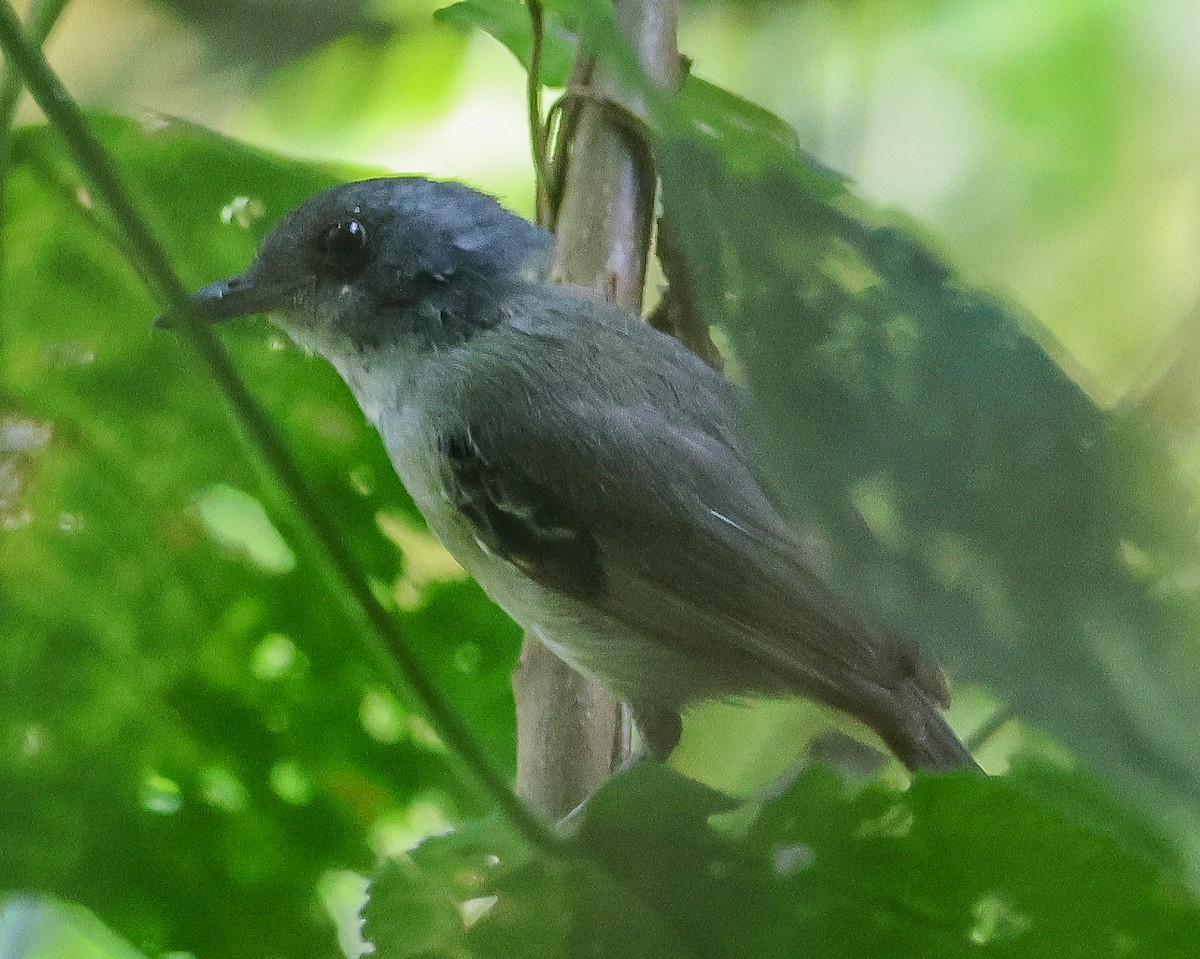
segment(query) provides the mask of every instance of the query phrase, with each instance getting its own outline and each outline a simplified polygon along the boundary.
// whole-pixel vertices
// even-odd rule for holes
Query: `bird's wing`
[[[637,633],[711,667],[704,676],[728,676],[729,688],[705,690],[707,695],[731,692],[803,693],[863,717],[883,712],[892,691],[915,681],[935,703],[946,698],[940,674],[907,643],[866,627],[813,573],[800,542],[779,517],[746,462],[731,428],[713,428],[727,417],[697,415],[675,388],[658,392],[631,354],[629,384],[602,396],[566,353],[550,365],[540,349],[520,375],[474,370],[487,389],[467,389],[460,400],[456,427],[441,439],[444,488],[487,550],[512,562],[536,582],[602,610]],[[700,389],[728,390],[721,379],[710,373]],[[532,415],[516,414],[521,405],[538,404]],[[565,389],[562,376],[581,376]]]

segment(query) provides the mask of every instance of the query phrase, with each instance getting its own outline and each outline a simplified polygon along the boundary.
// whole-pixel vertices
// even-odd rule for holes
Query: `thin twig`
[[[0,138],[4,151],[0,156],[0,170],[7,155],[7,148],[15,116],[16,108],[24,85],[21,73],[6,63],[0,85]],[[69,0],[34,0],[25,29],[25,34],[30,43],[39,47],[45,42],[66,6]]]
[[[969,736],[964,738],[964,743],[972,753],[976,753],[985,747],[999,731],[1002,727],[1016,717],[1009,706],[1001,706],[988,716],[982,725]]]
[[[565,184],[571,145],[577,132],[579,108],[579,101],[570,96],[570,91],[580,88],[586,89],[591,83],[595,67],[595,55],[584,47],[580,47],[568,81],[567,93],[557,99],[551,106],[546,117],[548,150],[547,188],[550,207],[547,226],[556,233]]]
[[[544,43],[544,10],[540,0],[527,0],[527,8],[530,16],[532,41],[527,79],[527,96],[528,118],[534,170],[536,198],[536,219],[539,225],[546,226],[549,213],[549,200],[546,179],[546,145],[547,128],[542,116],[542,93],[541,66]]]
[[[182,327],[259,453],[294,506],[306,529],[315,539],[329,564],[371,628],[359,635],[364,649],[394,692],[401,694],[406,689],[418,698],[436,732],[461,761],[476,782],[529,843],[551,855],[562,856],[566,843],[546,828],[510,790],[462,718],[440,693],[405,641],[396,623],[374,596],[355,559],[312,488],[291,457],[276,428],[235,371],[225,351],[193,307],[188,294],[163,249],[125,190],[111,157],[89,131],[84,116],[37,48],[23,37],[20,21],[7,0],[0,4],[0,46],[52,124],[59,130],[96,197],[104,201],[127,240],[127,254],[137,257],[154,292],[183,320]]]

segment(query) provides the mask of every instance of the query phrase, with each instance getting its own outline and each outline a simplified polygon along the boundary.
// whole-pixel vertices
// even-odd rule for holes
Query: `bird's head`
[[[475,329],[496,321],[486,307],[495,284],[545,272],[551,245],[549,234],[499,205],[494,199],[461,184],[408,176],[363,181],[329,189],[293,209],[268,233],[251,265],[242,274],[203,286],[192,298],[200,314],[213,323],[254,313],[269,313],[299,344],[332,358],[416,342],[447,344],[468,338]],[[172,325],[169,316],[159,324]]]

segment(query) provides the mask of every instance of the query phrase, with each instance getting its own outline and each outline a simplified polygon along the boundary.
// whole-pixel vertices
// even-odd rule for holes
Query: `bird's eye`
[[[339,222],[329,228],[320,241],[320,252],[323,263],[328,271],[343,277],[353,272],[365,261],[367,249],[367,234],[363,223],[356,219],[348,219]]]

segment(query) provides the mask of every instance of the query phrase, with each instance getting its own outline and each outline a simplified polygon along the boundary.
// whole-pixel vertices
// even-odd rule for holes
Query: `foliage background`
[[[41,891],[84,905],[146,954],[183,950],[199,956],[336,954],[334,926],[352,951],[362,878],[380,858],[486,810],[451,774],[444,749],[421,717],[385,691],[345,637],[357,627],[183,344],[148,328],[156,312],[50,132],[34,127],[19,135],[8,179],[0,333],[0,565],[0,889]],[[889,588],[904,579],[843,578],[936,649],[958,680],[958,727],[986,730],[979,756],[993,773],[1034,753],[1103,777],[1102,789],[1029,771],[992,786],[930,782],[903,794],[878,781],[861,793],[811,772],[755,820],[753,803],[711,821],[724,802],[671,780],[630,783],[595,811],[588,840],[603,860],[631,833],[645,850],[672,849],[667,877],[635,877],[634,890],[669,888],[674,927],[703,928],[705,902],[727,951],[752,953],[801,930],[837,954],[952,954],[966,942],[1019,954],[1165,954],[1195,928],[1194,881],[1200,838],[1196,772],[1194,444],[1186,403],[1161,416],[1102,414],[1065,379],[1025,358],[1002,363],[991,340],[937,340],[934,359],[965,358],[965,381],[986,396],[1027,397],[1034,408],[976,438],[1013,511],[1031,510],[1081,471],[1104,480],[1102,543],[1121,545],[1122,565],[1040,599],[1006,558],[1029,547],[966,536],[965,609],[1009,604],[1040,623],[1057,671],[1019,644],[965,649],[962,619],[912,613],[929,594]],[[1145,388],[1162,352],[1177,370],[1188,341],[1168,336],[1196,302],[1200,222],[1198,14],[1186,2],[699,3],[686,8],[681,41],[696,74],[759,102],[792,124],[804,149],[847,177],[863,201],[901,208],[971,285],[1003,292],[1046,325],[1037,337],[1103,408]],[[497,42],[434,22],[432,5],[399,2],[352,5],[144,5],[122,2],[72,6],[48,50],[83,101],[120,114],[166,111],[277,152],[340,165],[333,169],[245,149],[173,120],[98,120],[98,128],[188,283],[238,271],[275,215],[356,165],[466,178],[526,212],[531,205],[521,68]],[[263,323],[222,334],[332,508],[363,564],[436,675],[503,767],[513,764],[510,673],[519,637],[427,538],[377,446],[330,371],[283,345]],[[494,829],[472,850],[426,842],[408,873],[386,880],[400,929],[433,930],[428,941],[391,940],[395,952],[495,950],[502,918],[515,938],[560,950],[547,915],[603,927],[628,904],[602,875],[546,877]],[[736,795],[760,789],[831,722],[813,707],[771,704],[751,710],[715,705],[690,718],[677,768]],[[897,558],[902,532],[926,541],[933,517],[851,463],[822,515],[834,527],[852,511]],[[762,386],[768,423],[796,424],[786,385],[804,381],[760,361],[796,330],[765,323],[766,345],[732,321],[725,332],[744,377]],[[517,864],[497,880],[507,903],[540,903],[543,910],[464,925],[460,903],[487,899],[457,865],[490,844]],[[14,896],[0,930],[32,954],[86,921]],[[677,882],[710,868],[719,848],[729,882],[775,918],[756,923],[714,905],[738,896]],[[1096,630],[1075,601],[1090,592],[1131,615],[1107,650],[1077,652]],[[727,195],[793,160],[752,139]],[[803,241],[819,252],[832,237],[853,246],[855,270],[877,248],[828,223]],[[1072,558],[1077,527],[1052,510],[1038,531]],[[1031,448],[1051,484],[1022,483],[1002,467]],[[882,323],[912,308],[892,278],[874,316]],[[1013,691],[1042,667],[1046,694],[1012,709]],[[1056,460],[1091,431],[1105,437],[1099,457]],[[915,282],[931,317],[947,299],[942,284]],[[918,425],[956,405],[953,398],[909,410]],[[780,261],[767,229],[751,265]],[[1039,886],[1033,879],[1056,856],[1063,873]],[[875,375],[887,360],[851,346]],[[775,868],[810,858],[834,871]],[[863,544],[840,538],[845,569]],[[1129,635],[1151,622],[1158,648]],[[848,200],[852,224],[878,215]],[[1118,749],[1129,715],[1141,737]],[[782,885],[764,892],[764,862]],[[1168,769],[1145,741],[1175,757]]]

